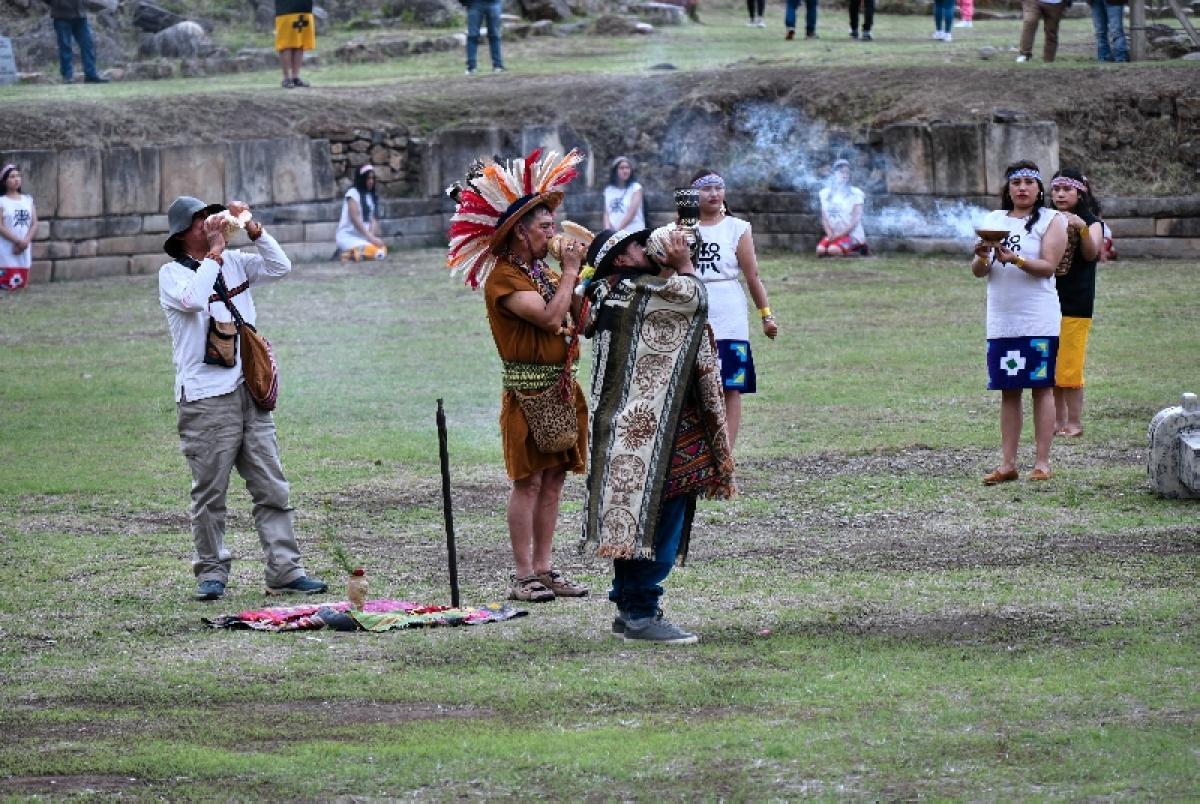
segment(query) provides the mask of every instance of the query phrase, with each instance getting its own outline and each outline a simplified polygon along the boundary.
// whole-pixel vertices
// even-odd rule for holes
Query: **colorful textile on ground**
[[[987,358],[989,377],[988,390],[1004,390],[1054,387],[1059,338],[1054,337],[1017,337],[988,339],[987,344]]]
[[[756,373],[750,343],[742,340],[718,340],[717,345],[723,389],[738,391],[744,394],[752,394],[756,392]]]
[[[318,629],[384,631],[396,629],[444,626],[476,625],[507,620],[527,615],[527,611],[512,608],[504,604],[493,603],[478,607],[451,608],[447,606],[425,605],[407,601],[383,599],[366,601],[363,611],[353,611],[348,601],[320,604],[305,604],[287,607],[276,607],[244,611],[234,615],[226,615],[202,620],[213,628],[249,629],[274,632]]]
[[[595,282],[589,292],[591,306],[583,327],[593,335],[592,442],[586,489],[583,541],[594,544],[598,555],[615,559],[652,558],[660,511],[685,398],[697,405],[715,470],[705,491],[710,496],[732,497],[734,461],[729,450],[724,406],[715,351],[706,323],[707,295],[704,284],[690,276],[675,276],[665,281],[655,276],[623,274]]]

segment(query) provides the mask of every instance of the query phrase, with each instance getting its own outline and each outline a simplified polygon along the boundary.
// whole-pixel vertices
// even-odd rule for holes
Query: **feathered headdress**
[[[539,162],[543,150],[538,148],[523,159],[510,160],[506,167],[499,164],[476,165],[466,180],[467,187],[456,188],[451,192],[457,203],[456,211],[451,219],[447,265],[452,272],[465,271],[464,282],[477,290],[494,266],[512,228],[526,212],[542,203],[553,210],[561,203],[563,187],[578,175],[575,167],[584,157],[576,148],[560,158],[554,151]]]

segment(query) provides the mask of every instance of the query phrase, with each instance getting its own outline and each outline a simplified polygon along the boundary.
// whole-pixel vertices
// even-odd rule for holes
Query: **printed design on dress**
[[[611,545],[631,551],[636,542],[636,520],[631,512],[625,508],[613,507],[603,517],[601,527]]]
[[[614,505],[630,506],[632,501],[631,496],[640,490],[644,481],[646,470],[646,464],[639,456],[630,454],[620,454],[613,458],[610,467],[610,481],[613,494],[612,501]]]
[[[719,273],[717,266],[721,261],[721,244],[716,242],[703,242],[700,247],[696,265],[698,272],[702,275],[709,273]]]
[[[1031,348],[1039,354],[1042,358],[1041,362],[1033,370],[1030,374],[1031,380],[1044,380],[1048,378],[1050,347],[1049,339],[1039,338],[1030,341]]]
[[[677,276],[670,278],[659,292],[660,298],[669,303],[682,305],[692,302],[698,291],[695,282]]]
[[[657,354],[647,354],[638,359],[634,367],[633,382],[645,397],[653,396],[668,383],[671,375],[672,362],[670,358],[665,355]]]
[[[658,418],[653,407],[645,403],[636,403],[621,414],[618,420],[617,425],[621,442],[625,449],[633,451],[638,450],[654,436],[657,428]]]
[[[688,317],[676,311],[664,310],[657,310],[647,314],[642,332],[642,338],[648,347],[656,351],[664,352],[673,351],[678,348],[686,336],[689,324]]]
[[[1019,351],[1014,349],[1007,352],[1000,360],[1000,368],[1006,372],[1009,376],[1015,376],[1026,367],[1026,359]]]

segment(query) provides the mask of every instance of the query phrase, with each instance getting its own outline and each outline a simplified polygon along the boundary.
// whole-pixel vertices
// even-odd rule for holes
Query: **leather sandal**
[[[554,600],[556,594],[544,585],[537,574],[520,578],[514,578],[513,584],[508,595],[508,599],[529,602],[546,602]]]
[[[537,578],[557,596],[572,597],[583,597],[589,594],[588,588],[569,579],[559,570],[553,568],[546,572],[538,574]]]
[[[997,469],[984,476],[982,483],[989,486],[1019,480],[1019,471],[1015,469],[1005,472]]]
[[[1035,468],[1028,476],[1029,481],[1049,481],[1053,476],[1053,471],[1046,471]]]

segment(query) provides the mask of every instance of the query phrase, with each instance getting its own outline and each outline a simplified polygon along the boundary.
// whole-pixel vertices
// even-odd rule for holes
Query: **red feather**
[[[563,186],[571,181],[578,176],[578,171],[572,168],[571,170],[565,171],[553,180],[548,190],[557,187]]]
[[[460,195],[460,202],[456,212],[474,213],[495,216],[497,213],[483,197],[474,191],[464,190]]]
[[[523,182],[524,194],[527,195],[533,192],[532,178],[534,165],[541,156],[543,149],[539,147],[535,149],[525,158],[525,164]]]

